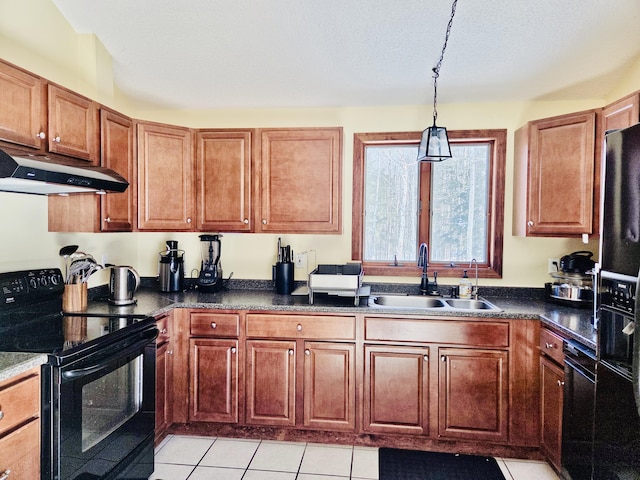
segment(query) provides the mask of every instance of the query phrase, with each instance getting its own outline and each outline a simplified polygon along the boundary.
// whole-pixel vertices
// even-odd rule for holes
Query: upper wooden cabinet
[[[99,134],[98,103],[56,85],[48,84],[48,123],[49,127],[48,148],[50,152],[66,155],[85,160],[97,164],[99,156]]]
[[[603,108],[603,115],[602,130],[603,136],[607,131],[625,128],[640,122],[640,92],[635,92]]]
[[[251,199],[253,146],[252,145],[254,130],[198,130],[196,137],[196,167],[197,229],[203,231],[207,230],[218,231],[247,232],[252,230],[251,213]]]
[[[38,149],[44,149],[46,134],[46,94],[43,80],[39,77],[11,65],[0,62],[0,140],[6,141]]]
[[[533,236],[575,236],[597,232],[598,219],[594,212],[594,206],[598,199],[596,189],[598,182],[596,176],[599,169],[599,149],[601,142],[596,139],[597,109],[578,113],[533,121],[518,130],[515,135],[514,200],[513,211],[513,235]]]
[[[138,200],[138,229],[145,230],[190,231],[194,229],[194,164],[192,131],[188,128],[152,123],[141,122],[137,124]]]
[[[260,148],[258,172],[259,181],[255,182],[255,196],[257,203],[254,210],[255,231],[265,233],[338,233],[342,232],[341,209],[342,128],[304,128],[300,129],[265,129],[260,131]]]
[[[129,182],[129,186],[125,192],[102,195],[88,194],[79,194],[68,196],[49,196],[48,201],[48,231],[81,232],[115,232],[132,231],[134,227],[136,196],[134,147],[135,141],[132,119],[103,107],[100,112],[100,151],[101,165],[115,171]]]
[[[125,192],[119,193],[112,193],[101,196],[100,225],[101,231],[132,231],[134,226],[136,199],[136,160],[134,155],[135,137],[133,121],[129,118],[103,107],[100,112],[101,140],[101,166],[114,170],[129,182],[129,186]]]

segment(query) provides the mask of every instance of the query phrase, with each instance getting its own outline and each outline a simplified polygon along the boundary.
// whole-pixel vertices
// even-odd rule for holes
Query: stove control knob
[[[58,275],[54,274],[50,276],[50,283],[55,286],[59,284],[60,283],[60,279],[59,279]]]
[[[30,287],[34,289],[36,289],[38,287],[38,283],[36,279],[35,278],[31,278],[29,281]]]

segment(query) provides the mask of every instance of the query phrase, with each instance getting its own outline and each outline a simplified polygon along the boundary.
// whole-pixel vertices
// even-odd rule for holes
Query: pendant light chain
[[[458,0],[454,0],[452,5],[451,14],[447,27],[446,32],[444,44],[441,53],[439,60],[436,66],[432,70],[434,74],[433,76],[434,80],[433,124],[435,127],[437,116],[437,82],[439,75],[440,70],[449,38],[452,25],[453,19],[455,15],[457,3]]]

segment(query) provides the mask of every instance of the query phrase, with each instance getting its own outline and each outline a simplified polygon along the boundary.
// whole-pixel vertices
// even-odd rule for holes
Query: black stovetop
[[[142,315],[96,315],[80,313],[62,313],[62,294],[64,290],[60,269],[41,269],[15,272],[0,273],[0,351],[42,353],[63,357],[110,341],[141,330],[154,323],[153,318]]]

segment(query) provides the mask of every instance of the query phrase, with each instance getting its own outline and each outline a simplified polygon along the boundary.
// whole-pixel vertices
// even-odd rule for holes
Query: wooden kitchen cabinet
[[[138,200],[138,230],[189,231],[194,230],[195,194],[193,146],[192,131],[186,128],[146,122],[139,122],[137,126]]]
[[[606,131],[625,128],[640,122],[640,92],[635,92],[608,105],[603,108],[602,117],[603,118],[601,135],[603,138]]]
[[[171,335],[172,323],[170,315],[163,315],[156,318],[156,322],[159,332],[156,342],[156,394],[155,441],[156,445],[163,439],[166,434],[168,427],[172,424],[173,398],[173,350],[174,346],[172,342]]]
[[[461,438],[482,441],[505,442],[508,438],[509,393],[508,364],[508,351],[468,348],[440,348],[438,352],[439,358],[439,381],[438,398],[439,406],[438,435],[443,438]]]
[[[236,313],[213,313],[212,312],[191,312],[189,319],[190,327],[189,354],[190,370],[189,393],[189,421],[221,422],[234,424],[238,423],[240,414],[239,405],[239,397],[240,387],[239,380],[242,350],[238,339],[240,324],[240,316]]]
[[[88,194],[79,194],[67,196],[48,196],[48,231],[71,232],[125,232],[134,230],[136,189],[135,172],[136,164],[134,153],[135,134],[132,119],[104,107],[100,111],[100,160],[101,166],[114,170],[129,182],[127,190],[121,193],[109,193],[104,195]]]
[[[365,345],[364,400],[364,420],[363,429],[368,432],[385,433],[403,433],[425,435],[429,435],[429,347]]]
[[[594,214],[598,198],[597,191],[601,141],[595,138],[599,119],[597,109],[577,113],[533,121],[519,129],[515,135],[515,159],[514,182],[513,235],[565,237],[597,233],[599,220]]]
[[[0,476],[7,473],[7,478],[26,479],[40,479],[40,368],[35,368],[22,374],[0,383],[0,444]]]
[[[0,61],[0,140],[25,146],[44,151],[47,129],[46,106],[46,92],[45,81],[37,76],[5,62]]]
[[[342,229],[341,213],[342,128],[300,128],[298,129],[265,129],[259,131],[260,145],[259,160],[257,170],[258,181],[255,182],[254,207],[255,231],[261,233],[341,233]]]
[[[197,229],[201,231],[215,231],[248,232],[252,230],[251,212],[252,200],[252,184],[253,170],[252,166],[254,129],[244,130],[199,130],[196,135],[196,173]]]
[[[540,439],[542,451],[553,466],[560,472],[561,466],[562,432],[564,392],[564,364],[563,339],[547,328],[542,328],[540,334],[540,406],[541,426]]]
[[[247,346],[247,377],[246,424],[315,428],[320,429],[353,431],[355,427],[356,380],[355,361],[355,316],[289,315],[262,314],[247,314],[246,324]]]
[[[48,84],[48,151],[85,160],[97,165],[99,157],[99,112],[97,103],[74,92],[53,84]]]

